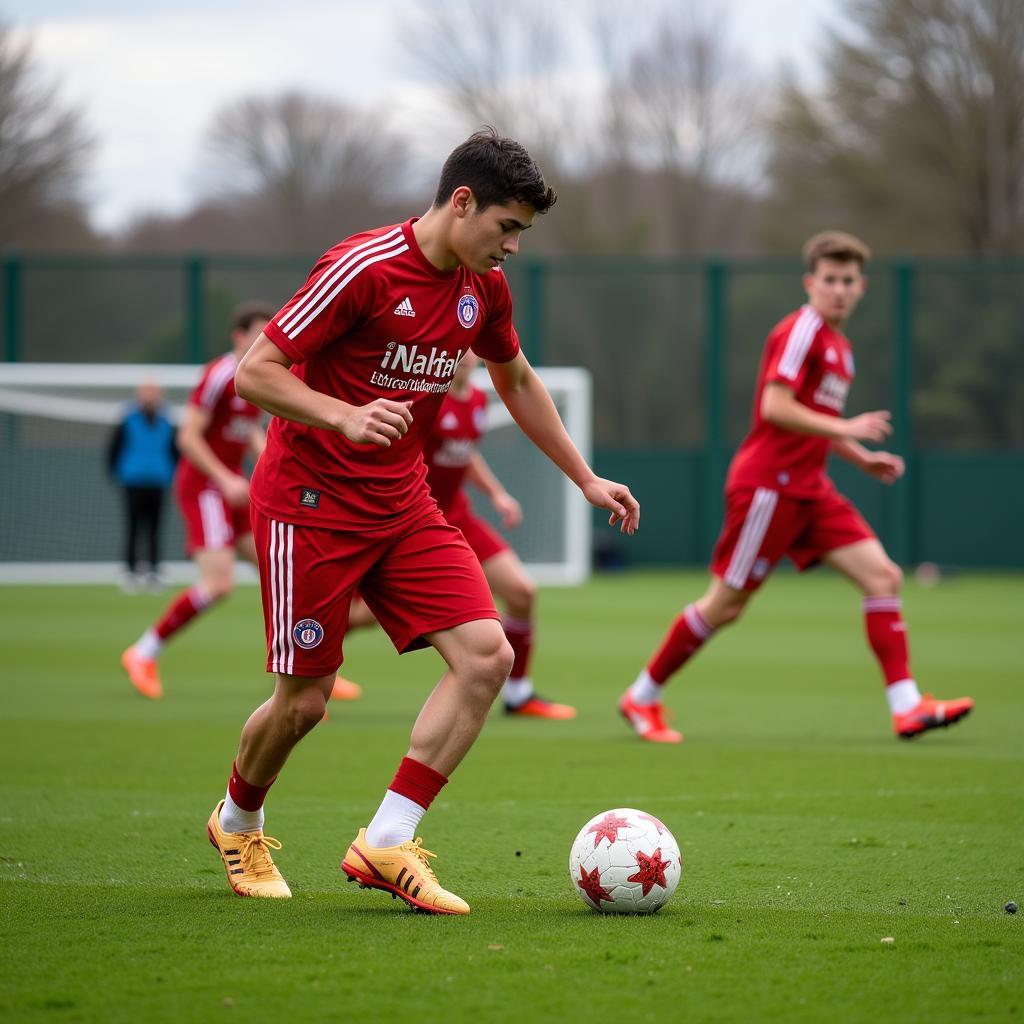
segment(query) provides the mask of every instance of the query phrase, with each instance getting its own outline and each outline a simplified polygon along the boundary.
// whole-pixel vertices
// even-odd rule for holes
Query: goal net
[[[173,416],[178,416],[201,371],[201,366],[123,364],[0,364],[0,582],[113,582],[121,577],[125,523],[122,494],[107,474],[106,451],[116,424],[142,381],[160,384]],[[502,531],[539,583],[570,586],[585,581],[590,571],[591,513],[579,491],[525,438],[495,395],[486,370],[477,370],[473,380],[489,394],[487,431],[479,447],[499,478],[523,506],[523,524],[513,532]],[[576,445],[590,458],[591,394],[589,373],[579,368],[539,368],[540,373]],[[162,572],[171,583],[192,579],[191,564],[185,559],[182,525],[169,493],[161,527]],[[476,512],[501,529],[488,501],[468,487]],[[239,579],[255,580],[255,574],[242,570]]]

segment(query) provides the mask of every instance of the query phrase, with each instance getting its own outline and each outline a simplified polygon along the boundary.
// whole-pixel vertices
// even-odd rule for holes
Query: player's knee
[[[284,716],[286,729],[296,741],[300,739],[322,720],[326,709],[326,697],[317,687],[311,687],[291,696],[287,703]]]
[[[469,679],[474,688],[478,690],[480,697],[490,703],[508,677],[514,661],[514,653],[511,646],[500,632],[493,640],[474,653],[470,663]]]
[[[506,596],[506,602],[510,611],[520,617],[527,617],[532,613],[537,595],[537,585],[531,580],[525,577],[511,586]]]
[[[232,576],[228,575],[221,576],[217,575],[204,580],[204,585],[209,595],[211,601],[216,601],[224,599],[230,595],[234,587],[234,581]]]
[[[875,593],[883,595],[898,595],[901,591],[903,580],[903,574],[901,568],[895,563],[890,560],[886,559],[876,569],[872,576],[872,587]]]
[[[719,611],[717,617],[718,621],[712,624],[715,628],[719,628],[735,622],[741,617],[746,607],[746,601],[740,602],[731,602],[724,605]]]

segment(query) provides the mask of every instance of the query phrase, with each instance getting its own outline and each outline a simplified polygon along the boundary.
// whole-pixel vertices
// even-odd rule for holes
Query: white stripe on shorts
[[[743,525],[737,545],[723,580],[727,585],[736,589],[743,589],[759,552],[777,504],[778,492],[765,488],[757,488]]]
[[[271,646],[271,667],[273,671],[290,674],[294,671],[293,608],[293,552],[294,529],[293,525],[270,520],[271,535],[268,557],[268,565],[270,574],[272,635]]]
[[[228,546],[230,535],[229,528],[226,520],[223,500],[219,492],[212,490],[204,490],[199,493],[198,500],[203,532],[203,547],[208,550],[219,550]]]

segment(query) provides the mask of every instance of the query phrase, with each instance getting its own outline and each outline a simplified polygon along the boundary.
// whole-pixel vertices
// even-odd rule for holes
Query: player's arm
[[[820,413],[800,403],[797,399],[793,388],[781,382],[769,381],[763,389],[760,412],[763,419],[777,427],[799,433],[825,437],[835,440],[847,439],[864,441],[881,442],[892,433],[891,414],[887,411],[877,411],[869,412],[847,419]]]
[[[365,406],[354,406],[310,388],[290,371],[291,359],[262,332],[238,365],[235,378],[236,391],[240,396],[277,416],[316,427],[339,432],[355,443],[364,443],[387,447],[406,433],[412,421],[412,414],[407,404],[380,398]]]
[[[512,360],[503,363],[487,362],[488,370],[497,392],[515,421],[531,441],[553,461],[579,488],[590,504],[610,511],[609,525],[620,523],[621,532],[633,535],[639,524],[639,504],[625,485],[597,477],[571,440],[543,383],[520,351]]]
[[[902,457],[892,453],[867,449],[857,441],[847,438],[833,440],[831,446],[834,453],[866,474],[888,484],[893,483],[904,475],[905,465]]]
[[[487,497],[500,516],[503,524],[506,528],[513,529],[520,525],[522,518],[522,512],[520,504],[504,487],[491,469],[483,455],[477,449],[471,456],[466,475],[466,480]]]
[[[248,500],[248,483],[246,479],[230,470],[217,456],[204,438],[211,420],[211,413],[206,409],[196,405],[188,404],[177,432],[177,445],[180,452],[196,469],[213,481],[230,505],[243,506]]]

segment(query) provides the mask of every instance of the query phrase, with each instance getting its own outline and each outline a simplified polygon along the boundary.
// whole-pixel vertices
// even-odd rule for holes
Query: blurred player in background
[[[159,528],[165,493],[173,479],[178,458],[174,426],[166,410],[160,386],[152,381],[145,381],[138,386],[135,402],[129,406],[111,437],[107,453],[108,471],[124,492],[127,530],[126,537],[124,590],[132,592],[144,587],[155,589],[162,585],[160,574]],[[138,550],[140,543],[145,547],[148,558],[147,573],[139,572]]]
[[[882,411],[841,418],[855,369],[850,343],[841,331],[866,290],[863,268],[870,254],[864,242],[842,232],[826,232],[813,237],[804,245],[806,304],[780,322],[767,338],[756,387],[752,429],[733,458],[726,480],[726,518],[712,558],[710,587],[675,620],[656,653],[620,701],[620,711],[643,740],[677,744],[683,736],[666,725],[661,698],[663,684],[720,628],[738,619],[751,597],[784,555],[803,571],[823,561],[844,575],[861,590],[866,636],[883,672],[895,734],[903,739],[956,722],[974,708],[969,697],[943,701],[921,694],[910,670],[906,628],[901,615],[901,572],[855,507],[837,492],[825,469],[831,451],[882,483],[891,484],[905,473],[901,456],[867,449],[859,441],[881,442],[891,434],[890,413]]]
[[[265,443],[261,409],[236,394],[234,379],[238,363],[261,333],[274,311],[261,303],[247,303],[234,312],[231,327],[232,350],[209,363],[189,399],[176,439],[182,456],[174,482],[175,497],[185,524],[187,549],[199,572],[199,581],[176,597],[157,621],[121,657],[121,663],[137,692],[154,699],[163,696],[157,661],[166,642],[233,589],[236,555],[256,564],[249,508],[249,482],[242,469],[246,454],[258,459]]]
[[[549,395],[521,352],[513,323],[510,291],[499,266],[519,249],[520,235],[556,201],[538,166],[520,144],[484,129],[453,150],[443,168],[433,204],[423,217],[352,236],[325,253],[302,288],[269,323],[238,369],[239,391],[274,414],[266,447],[253,475],[254,531],[259,558],[270,671],[275,673],[275,694],[245,724],[225,796],[212,811],[207,828],[234,891],[247,896],[288,897],[291,892],[270,857],[279,844],[262,833],[264,799],[296,743],[322,720],[342,656],[351,598],[357,589],[400,653],[433,645],[448,666],[413,724],[410,746],[367,829],[359,829],[341,864],[344,873],[364,886],[382,889],[429,913],[468,914],[467,902],[440,886],[416,832],[420,820],[474,742],[514,661],[480,563],[460,532],[445,520],[428,488],[422,451],[459,362],[470,348],[485,359],[497,392],[527,436],[627,535],[639,525],[639,506],[625,486],[596,477],[570,439]]]
[[[505,713],[515,716],[570,720],[577,714],[573,707],[548,700],[535,693],[529,671],[533,643],[536,586],[514,551],[486,521],[475,515],[463,486],[468,482],[487,497],[508,530],[519,526],[523,516],[519,502],[507,492],[477,448],[486,425],[487,393],[473,385],[471,378],[479,357],[468,351],[453,374],[452,383],[429,434],[423,453],[427,468],[427,484],[449,524],[458,527],[481,564],[491,592],[501,600],[506,610],[501,623],[514,654],[511,672],[501,691]],[[365,602],[358,598],[352,603],[349,630],[377,623]],[[331,694],[349,700],[346,688]],[[340,676],[334,685],[352,684]]]

